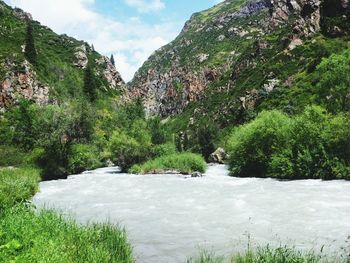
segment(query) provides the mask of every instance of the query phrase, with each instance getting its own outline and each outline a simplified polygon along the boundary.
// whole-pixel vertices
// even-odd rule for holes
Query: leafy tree
[[[324,104],[326,105],[327,109],[334,113],[341,111],[349,111],[350,109],[350,49],[347,49],[345,52],[331,56],[329,59],[325,59],[318,67],[316,72],[318,75],[318,80],[317,89],[319,97]]]
[[[110,60],[113,66],[115,66],[115,60],[113,55],[112,53]]]
[[[147,129],[147,124],[142,120],[136,120],[128,131],[119,129],[113,133],[111,140],[111,151],[114,156],[117,160],[118,165],[121,167],[122,171],[126,172],[132,165],[142,163],[152,157],[152,146],[151,137]]]
[[[90,102],[94,102],[96,99],[97,95],[97,91],[96,82],[93,70],[91,65],[89,63],[85,70],[84,77],[84,84],[83,89],[85,94]]]
[[[322,108],[318,106],[308,106],[302,114],[294,117],[289,117],[278,111],[266,112],[261,113],[255,120],[250,123],[237,128],[232,132],[229,143],[230,167],[232,174],[236,176],[248,177],[252,176],[265,177],[271,177],[287,179],[302,179],[309,178],[314,179],[318,178],[323,179],[350,179],[350,160],[349,156],[350,152],[350,116],[343,114],[336,116],[330,115]]]
[[[165,144],[166,142],[166,134],[163,126],[159,117],[154,118],[149,120],[149,126],[151,134],[152,142],[152,143],[156,145]]]
[[[291,128],[291,121],[289,117],[278,111],[273,111],[260,113],[256,119],[250,123],[236,128],[232,133],[228,142],[229,158],[229,163],[231,172],[233,176],[249,177],[253,176],[260,177],[266,177],[269,168],[269,164],[273,155],[283,149],[288,148],[290,130]]]
[[[29,20],[27,24],[27,29],[25,43],[25,56],[30,63],[34,65],[37,64],[37,53],[35,45],[35,42],[33,34],[33,27],[31,22]]]
[[[207,123],[201,123],[197,129],[197,138],[201,153],[207,161],[208,160],[209,160],[210,155],[215,151],[215,143],[214,143],[218,135],[218,127],[213,123],[209,121],[205,122]]]
[[[9,114],[10,121],[12,122],[14,129],[13,136],[13,140],[14,144],[18,145],[25,149],[30,150],[34,148],[36,136],[35,131],[35,125],[34,125],[36,113],[34,108],[33,103],[27,100],[23,100],[19,102],[19,106],[12,110]]]

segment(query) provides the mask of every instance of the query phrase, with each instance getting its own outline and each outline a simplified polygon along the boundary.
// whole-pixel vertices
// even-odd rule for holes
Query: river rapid
[[[325,251],[341,251],[350,233],[350,182],[310,180],[294,181],[279,181],[271,179],[243,178],[229,178],[227,167],[223,165],[211,165],[204,178],[185,178],[179,175],[131,175],[119,173],[117,168],[105,168],[72,176],[65,180],[41,182],[40,187],[41,191],[34,197],[33,202],[38,207],[56,208],[68,215],[72,216],[82,223],[91,222],[111,222],[125,227],[130,241],[134,248],[134,252],[137,262],[184,262],[187,258],[197,255],[200,250],[215,251],[219,256],[246,249],[249,239],[253,246],[270,244],[274,245],[287,244],[302,249],[319,251],[323,245]]]

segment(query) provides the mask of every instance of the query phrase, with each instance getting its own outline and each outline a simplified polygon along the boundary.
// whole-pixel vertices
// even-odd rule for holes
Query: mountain
[[[277,1],[265,0],[227,0],[207,10],[193,15],[175,40],[158,50],[144,63],[128,86],[128,97],[142,97],[148,115],[173,116],[202,117],[216,120],[223,126],[240,123],[262,109],[279,108],[292,111],[296,111],[304,105],[312,102],[312,93],[297,86],[297,82],[304,73],[310,74],[315,71],[322,59],[343,51],[349,48],[350,16],[350,4],[348,0],[281,0]]]
[[[97,96],[112,92],[118,92],[124,83],[120,75],[108,58],[101,55],[94,51],[93,47],[84,41],[80,41],[66,35],[59,35],[55,33],[50,29],[33,20],[31,15],[17,8],[13,9],[8,6],[2,1],[0,1],[0,112],[4,110],[22,99],[32,100],[38,104],[43,105],[54,103],[60,103],[71,98],[79,98],[83,94],[84,72],[87,67],[91,67],[98,90]],[[37,63],[31,63],[26,59],[25,52],[25,48],[27,29],[28,25],[32,27],[33,35],[37,57]]]

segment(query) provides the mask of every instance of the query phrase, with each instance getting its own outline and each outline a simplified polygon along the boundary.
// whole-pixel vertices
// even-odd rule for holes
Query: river
[[[177,175],[151,175],[143,176],[118,173],[118,168],[105,168],[69,177],[67,180],[49,181],[40,184],[41,191],[32,200],[38,207],[54,207],[72,216],[82,223],[108,221],[125,227],[133,247],[137,262],[184,262],[188,257],[195,256],[201,250],[215,251],[220,255],[246,249],[249,238],[253,246],[260,244],[289,244],[301,249],[312,249],[319,250],[325,244],[325,251],[340,251],[350,233],[350,182],[310,180],[294,181],[279,181],[271,179],[243,178],[233,178],[228,176],[227,168],[223,165],[211,165],[204,178],[187,178]]]

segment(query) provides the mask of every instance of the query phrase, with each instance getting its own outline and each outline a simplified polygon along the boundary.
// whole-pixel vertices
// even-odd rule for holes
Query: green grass
[[[204,173],[206,169],[206,163],[202,156],[197,154],[189,153],[178,153],[176,154],[166,155],[147,162],[141,165],[135,165],[128,171],[131,173],[141,174],[154,173],[162,173],[162,172],[174,170],[181,173],[185,174],[189,174],[196,171]]]
[[[60,262],[64,263],[69,262],[116,262],[121,263],[134,262],[132,254],[132,249],[128,241],[124,230],[109,224],[100,224],[79,226],[75,221],[65,218],[59,213],[49,210],[42,210],[38,212],[33,207],[28,204],[28,200],[38,191],[38,184],[40,177],[40,170],[33,168],[2,168],[0,171],[0,262]]]
[[[80,226],[72,220],[68,220],[61,215],[53,211],[43,210],[37,213],[31,208],[25,205],[17,205],[4,211],[0,221],[0,262],[53,262],[57,263],[76,262],[107,262],[129,263],[134,262],[132,254],[132,249],[123,230],[108,224],[100,224],[84,226]]]
[[[227,257],[221,256],[217,256],[213,253],[203,252],[197,257],[188,259],[186,263],[312,263],[331,262],[346,263],[350,260],[349,256],[341,257],[335,257],[337,256],[329,257],[318,254],[312,251],[307,252],[298,250],[294,248],[285,247],[271,248],[270,246],[266,246],[254,250],[248,249],[245,253],[239,254],[235,254]]]
[[[6,207],[11,207],[16,203],[25,201],[35,194],[38,189],[38,184],[40,177],[40,170],[33,168],[21,168],[9,169],[5,168],[0,170],[0,211]]]

